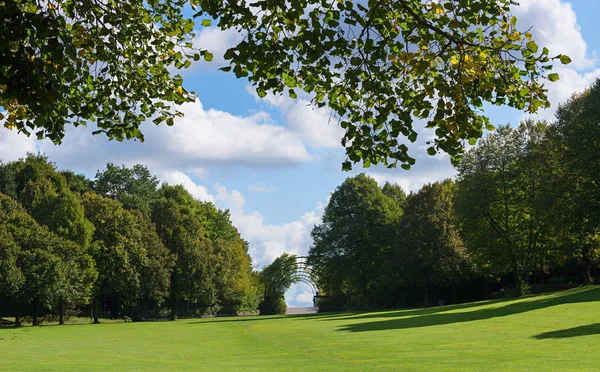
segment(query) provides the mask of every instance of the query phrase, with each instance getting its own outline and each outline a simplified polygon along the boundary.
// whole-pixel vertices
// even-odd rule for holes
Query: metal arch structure
[[[293,283],[297,283],[299,282],[307,284],[310,288],[314,296],[319,297],[319,279],[313,267],[307,261],[307,257],[303,256],[296,256],[295,262],[291,262],[283,267],[282,268],[283,272],[285,270],[284,277],[288,275],[292,278]]]

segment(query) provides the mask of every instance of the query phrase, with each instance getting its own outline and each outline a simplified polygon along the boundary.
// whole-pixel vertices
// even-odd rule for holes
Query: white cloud
[[[273,185],[266,184],[263,182],[259,182],[248,186],[248,191],[255,192],[261,192],[265,193],[277,191],[277,187]]]
[[[549,47],[551,57],[560,54],[566,54],[572,59],[572,63],[568,65],[556,64],[554,71],[560,74],[560,80],[554,83],[548,82],[546,86],[549,90],[548,97],[551,103],[551,108],[540,112],[535,117],[552,120],[558,106],[563,103],[574,93],[582,91],[600,76],[600,69],[596,68],[597,60],[595,56],[590,56],[587,44],[584,39],[579,26],[576,15],[570,3],[558,0],[520,0],[520,6],[513,7],[513,12],[517,16],[519,27],[524,30],[532,26],[532,32],[537,43],[541,46]],[[528,118],[528,114],[521,117]]]
[[[243,34],[233,29],[222,30],[215,26],[210,26],[202,29],[198,32],[193,42],[195,48],[207,50],[215,55],[211,62],[202,62],[201,65],[207,68],[216,69],[228,65],[223,57],[224,53],[230,48],[236,46],[243,38]]]
[[[341,139],[344,133],[343,129],[339,126],[336,118],[331,116],[331,111],[325,108],[319,108],[312,105],[308,96],[304,92],[299,92],[300,98],[293,99],[285,95],[279,95],[269,94],[261,100],[254,90],[248,86],[247,89],[250,94],[254,95],[258,102],[265,102],[279,109],[289,129],[299,134],[306,143],[314,147],[334,149],[341,148]]]
[[[291,307],[313,307],[313,295],[312,291],[308,285],[304,283],[294,283],[290,288],[285,294],[285,300],[287,305]]]
[[[578,69],[583,69],[595,66],[595,60],[589,57],[586,43],[581,33],[577,18],[571,4],[558,0],[519,0],[519,6],[514,6],[512,10],[518,19],[518,24],[521,29],[526,29],[533,26],[532,32],[536,41],[539,45],[548,47],[552,56],[560,54],[566,54],[570,56],[573,61],[573,66]]]
[[[191,178],[182,172],[178,171],[167,171],[158,177],[163,181],[168,183],[172,185],[181,185],[189,191],[192,196],[197,199],[202,201],[209,202],[215,202],[215,197],[211,195],[207,188],[204,186],[196,184]]]
[[[313,226],[320,223],[324,207],[322,203],[318,203],[317,208],[302,215],[298,220],[279,225],[265,224],[262,214],[257,211],[245,212],[246,199],[238,190],[228,190],[224,185],[216,184],[216,205],[230,210],[232,220],[244,239],[248,240],[250,244],[249,252],[255,265],[261,267],[268,264],[285,252],[302,256],[306,255],[312,242],[310,235]]]
[[[107,162],[129,165],[140,163],[146,165],[155,172],[177,169],[203,174],[208,166],[239,165],[251,167],[278,167],[292,165],[311,160],[311,156],[299,136],[285,127],[273,124],[268,114],[261,112],[248,116],[236,116],[224,111],[205,109],[201,102],[197,101],[179,107],[186,116],[175,119],[175,125],[171,127],[163,124],[158,126],[148,123],[143,124],[141,129],[145,136],[145,142],[129,141],[125,142],[109,141],[102,135],[92,136],[93,127],[69,128],[62,145],[56,146],[46,140],[38,143],[40,150],[45,153],[62,168],[69,168],[90,174],[104,167]]]
[[[540,118],[553,119],[556,111],[560,104],[564,104],[574,93],[578,93],[583,91],[593,83],[597,79],[600,77],[600,68],[594,70],[586,73],[580,73],[573,69],[560,66],[560,67],[555,68],[555,72],[559,73],[560,79],[551,85],[548,94],[549,99],[552,104],[551,108],[540,113]]]
[[[34,136],[28,137],[23,134],[19,134],[16,130],[5,129],[0,121],[0,161],[4,162],[8,162],[16,160],[21,157],[24,157],[27,152],[37,152],[36,141]]]

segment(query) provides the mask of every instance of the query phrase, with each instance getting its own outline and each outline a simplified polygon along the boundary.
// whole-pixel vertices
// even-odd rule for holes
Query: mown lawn
[[[202,370],[207,371],[280,370],[464,370],[485,371],[510,370],[565,371],[600,370],[600,287],[595,286],[510,301],[494,301],[426,309],[363,313],[325,314],[292,316],[224,318],[117,324],[49,326],[0,329],[0,371],[28,370]]]

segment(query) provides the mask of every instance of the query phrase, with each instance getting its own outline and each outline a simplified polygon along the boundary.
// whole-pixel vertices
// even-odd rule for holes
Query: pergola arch
[[[319,279],[313,267],[307,261],[307,257],[303,256],[296,256],[295,260],[282,267],[282,271],[280,277],[282,281],[287,278],[291,277],[294,283],[302,282],[308,285],[313,293],[313,296],[318,296],[319,292]]]

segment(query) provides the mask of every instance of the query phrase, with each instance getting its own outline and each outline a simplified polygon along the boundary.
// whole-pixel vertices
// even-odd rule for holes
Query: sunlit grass
[[[49,326],[0,329],[0,370],[204,370],[312,370],[506,370],[548,371],[553,370],[598,370],[600,350],[600,287],[588,287],[563,292],[508,301],[495,301],[424,309],[361,313],[326,314],[294,316],[222,318],[122,324]]]

